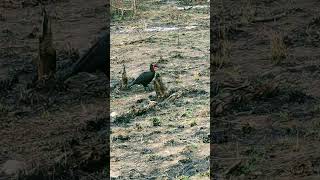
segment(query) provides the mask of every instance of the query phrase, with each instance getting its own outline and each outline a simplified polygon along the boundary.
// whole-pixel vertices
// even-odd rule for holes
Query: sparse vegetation
[[[137,0],[112,0],[111,3],[111,16],[113,20],[113,21],[122,20],[129,20],[135,16],[137,12],[138,7]]]
[[[196,120],[193,120],[190,124],[191,127],[193,127],[197,125]]]
[[[153,126],[161,126],[161,122],[159,118],[155,117],[156,118],[152,118],[152,122]]]
[[[9,111],[8,107],[6,105],[0,104],[0,116],[4,116],[7,115],[7,114]]]
[[[143,130],[143,126],[142,128],[141,124],[137,123],[136,125],[136,129],[139,131]]]
[[[287,112],[281,112],[280,111],[279,116],[282,122],[283,121],[289,121],[290,120],[289,117],[289,113]]]
[[[74,48],[74,46],[69,42],[67,42],[66,45],[66,47],[59,52],[57,53],[60,55],[65,55],[67,59],[71,59],[74,62],[80,58],[80,54],[78,49]]]
[[[50,117],[50,113],[46,110],[44,110],[41,115],[41,118],[45,119],[43,120],[48,120]]]
[[[162,158],[160,157],[162,156],[155,154],[153,154],[149,156],[149,161],[154,161]]]
[[[180,180],[190,180],[190,177],[188,176],[181,176],[177,179]]]
[[[241,0],[241,4],[242,4],[240,8],[240,12],[241,14],[240,19],[241,23],[246,24],[248,24],[254,19],[256,11],[255,8],[252,3],[252,0]]]
[[[188,6],[193,5],[193,1],[195,0],[178,0],[178,2],[180,5],[184,5]]]
[[[194,80],[196,81],[200,80],[200,73],[195,71],[193,74]]]
[[[223,24],[222,26],[219,26],[218,33],[218,46],[215,53],[214,54],[210,56],[211,60],[211,64],[219,69],[223,67],[225,65],[229,63],[230,63],[231,45],[230,41],[227,38],[226,33],[226,28]]]
[[[190,117],[188,118],[193,117],[193,109],[188,108],[187,107],[182,115],[182,117]]]

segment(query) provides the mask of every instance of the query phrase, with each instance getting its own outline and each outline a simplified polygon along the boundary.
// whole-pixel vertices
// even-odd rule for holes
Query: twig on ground
[[[132,41],[126,42],[120,44],[112,45],[115,46],[130,45],[134,44],[141,43],[148,41],[154,36],[156,35],[154,34],[146,38]]]
[[[233,164],[224,174],[226,175],[230,174],[238,168],[239,168],[242,162],[242,160],[239,160]]]
[[[264,17],[256,18],[252,20],[252,23],[262,22],[266,22],[273,21],[277,20],[287,15],[287,12],[283,12],[283,13],[278,14],[274,16],[268,17]]]

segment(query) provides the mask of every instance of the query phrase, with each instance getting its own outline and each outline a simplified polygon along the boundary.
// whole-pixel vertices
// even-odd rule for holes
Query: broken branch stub
[[[122,80],[121,85],[121,89],[127,89],[128,83],[128,79],[126,73],[125,65],[123,64]]]
[[[165,86],[159,73],[158,72],[155,76],[154,84],[154,88],[156,92],[157,98],[166,98],[167,96],[168,95],[166,86]]]
[[[40,80],[50,78],[55,75],[56,69],[56,51],[54,47],[53,48],[52,36],[51,23],[51,19],[47,14],[45,8],[42,9],[43,13],[43,20],[42,24],[43,28],[42,34],[39,38],[39,56],[37,64],[38,72],[38,80]]]

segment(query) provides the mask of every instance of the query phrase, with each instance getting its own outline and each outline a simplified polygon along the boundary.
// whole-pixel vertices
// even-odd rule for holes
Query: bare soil
[[[0,86],[0,138],[0,165],[9,160],[17,160],[25,163],[24,172],[20,175],[20,179],[90,179],[95,178],[102,179],[106,177],[107,152],[106,135],[105,129],[108,121],[106,110],[106,96],[107,79],[103,73],[80,73],[62,82],[56,87],[47,90],[34,88],[30,86],[32,79],[36,72],[34,64],[37,58],[38,48],[38,37],[41,30],[41,11],[39,5],[36,1],[1,1],[0,6],[0,15],[1,19],[0,28]],[[75,62],[92,44],[101,33],[106,30],[106,2],[97,0],[89,1],[77,0],[46,1],[46,7],[53,20],[53,43],[57,50],[59,71]],[[0,179],[7,179],[11,176],[1,173]]]
[[[320,53],[319,49],[320,41],[319,31],[320,23],[319,18],[320,2],[316,0],[268,1],[238,1],[224,0],[223,5],[223,11],[224,23],[227,28],[226,33],[230,46],[230,57],[225,65],[220,68],[214,68],[212,72],[212,107],[211,112],[213,124],[212,140],[213,158],[211,169],[216,179],[319,179],[320,169],[319,140],[320,136],[319,115],[319,105]],[[271,40],[275,32],[281,34],[287,51],[287,56],[276,64],[272,59]],[[215,3],[212,7],[212,47],[216,46],[217,22],[220,7]],[[274,20],[267,20],[268,17],[278,17]]]
[[[144,1],[139,8],[135,17],[126,16],[123,21],[114,17],[111,28],[111,111],[112,115],[111,124],[111,179],[209,179],[209,156],[210,152],[208,134],[209,136],[209,71],[209,7],[184,10],[181,5],[170,1]],[[176,100],[156,100],[154,91],[145,91],[143,86],[135,85],[131,89],[123,90],[119,89],[123,64],[125,65],[129,82],[144,71],[148,71],[150,63],[157,63],[159,67],[158,71],[172,96]]]

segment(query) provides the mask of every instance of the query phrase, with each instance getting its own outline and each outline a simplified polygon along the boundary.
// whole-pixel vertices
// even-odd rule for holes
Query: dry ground
[[[226,33],[231,53],[227,63],[219,69],[217,68],[213,71],[212,102],[213,107],[211,111],[214,129],[212,134],[213,160],[212,169],[215,175],[214,179],[267,179],[271,178],[280,179],[319,179],[320,169],[319,137],[320,133],[319,118],[319,105],[320,53],[319,49],[320,41],[319,23],[320,1],[314,0],[299,0],[285,1],[281,0],[249,1],[235,1],[227,0],[223,2],[225,23],[227,27]],[[211,31],[213,35],[211,42],[216,46],[215,36],[217,29],[216,23],[218,18],[218,12],[219,6],[215,5],[211,19],[214,27]],[[281,36],[284,41],[276,41],[277,33]],[[278,17],[276,20],[266,20],[267,17]],[[271,39],[275,40],[273,45]]]
[[[0,1],[0,14],[1,18],[0,29],[0,78],[1,84],[0,95],[0,145],[0,165],[9,160],[17,160],[24,163],[27,176],[20,177],[24,179],[43,179],[51,177],[58,179],[69,179],[73,178],[88,179],[94,177],[103,178],[102,170],[106,167],[107,155],[106,140],[102,131],[107,121],[106,110],[106,89],[107,81],[105,75],[100,73],[81,73],[71,78],[61,85],[61,89],[57,89],[47,92],[28,87],[35,72],[33,60],[37,58],[38,42],[38,36],[41,29],[41,22],[40,7],[33,1]],[[58,56],[58,69],[60,70],[77,59],[76,50],[82,51],[88,49],[97,36],[106,29],[105,19],[106,11],[105,2],[97,0],[90,1],[76,0],[62,0],[48,3],[47,8],[53,18],[53,40]],[[10,177],[1,172],[0,177],[7,179]],[[11,82],[12,77],[17,77]]]
[[[111,150],[111,177],[117,179],[209,179],[209,143],[208,139],[209,129],[209,32],[209,7],[186,10],[177,10],[178,4],[159,1],[144,1],[135,18],[118,21],[114,18],[111,28],[111,85],[113,89],[111,95],[111,112],[118,114],[112,119]],[[173,101],[168,102],[152,101],[156,92],[145,92],[142,86],[134,86],[128,90],[119,90],[116,84],[121,80],[122,64],[125,64],[130,79],[138,76],[141,72],[149,69],[149,64],[153,62],[159,65],[159,72],[168,88],[184,92],[183,96]],[[146,112],[131,117],[126,116],[134,108],[147,106],[154,103],[158,103],[156,107]]]

